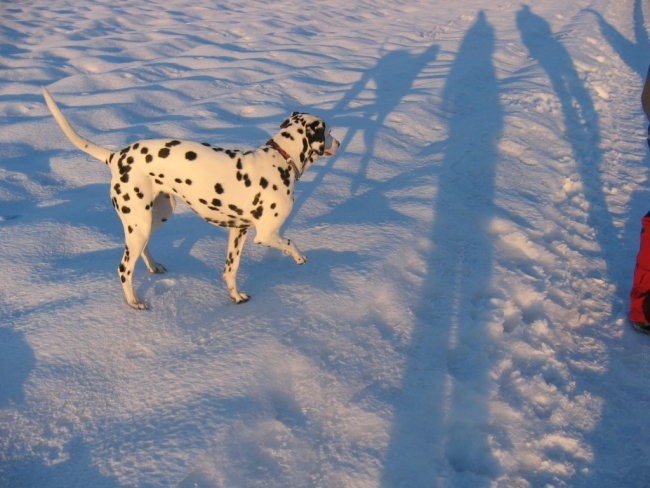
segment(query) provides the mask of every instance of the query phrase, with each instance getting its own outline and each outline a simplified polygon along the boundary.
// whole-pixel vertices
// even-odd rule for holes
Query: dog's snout
[[[338,140],[333,137],[332,137],[329,145],[324,152],[325,155],[330,156],[335,155],[338,150],[340,146],[340,144]]]

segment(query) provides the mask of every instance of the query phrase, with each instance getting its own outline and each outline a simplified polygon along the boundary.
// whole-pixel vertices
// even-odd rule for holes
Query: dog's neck
[[[302,175],[302,171],[300,171],[295,163],[288,153],[273,139],[269,139],[266,144],[266,145],[271,147],[277,151],[287,162],[295,173],[295,180],[298,181]]]

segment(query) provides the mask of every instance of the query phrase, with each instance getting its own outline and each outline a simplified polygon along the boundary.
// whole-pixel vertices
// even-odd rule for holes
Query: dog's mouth
[[[330,147],[326,148],[323,153],[326,156],[333,156],[337,151],[340,145],[340,144],[337,140],[333,140],[332,145],[331,143]]]

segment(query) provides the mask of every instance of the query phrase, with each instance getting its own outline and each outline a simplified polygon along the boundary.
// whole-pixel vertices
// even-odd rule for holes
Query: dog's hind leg
[[[134,271],[138,258],[144,254],[150,234],[151,225],[140,225],[136,227],[129,227],[128,223],[124,221],[125,233],[125,250],[120,264],[118,268],[118,274],[127,303],[132,307],[139,310],[147,309],[146,305],[140,301],[133,288],[133,277]]]
[[[173,197],[166,193],[160,193],[154,200],[152,207],[152,212],[151,216],[152,220],[152,234],[156,229],[160,227],[170,218],[174,211],[175,207],[175,201]],[[149,250],[149,247],[147,243],[142,252],[142,258],[149,271],[153,273],[164,273],[167,271],[165,267],[154,259]]]
[[[242,303],[249,300],[249,296],[245,293],[237,290],[236,277],[240,263],[243,248],[248,235],[249,227],[242,227],[238,228],[230,228],[226,262],[224,267],[223,278],[227,286],[230,298],[236,303]]]

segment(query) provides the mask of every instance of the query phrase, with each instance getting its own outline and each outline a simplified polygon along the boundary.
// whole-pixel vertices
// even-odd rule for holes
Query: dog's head
[[[336,153],[340,145],[339,141],[332,136],[330,127],[321,119],[315,116],[305,113],[294,112],[291,116],[284,121],[281,126],[283,130],[281,136],[289,140],[298,142],[302,145],[299,158],[302,165],[303,172],[321,155],[331,156]]]

